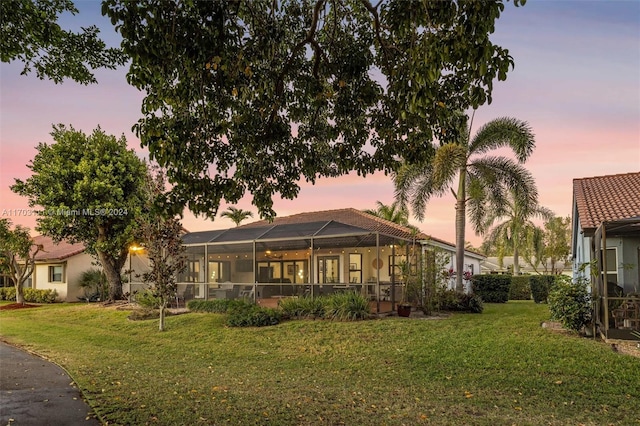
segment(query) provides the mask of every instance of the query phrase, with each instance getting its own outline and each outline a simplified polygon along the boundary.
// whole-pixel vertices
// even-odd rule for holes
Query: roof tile
[[[596,228],[603,222],[636,217],[640,216],[640,172],[573,179],[574,198],[577,208],[581,226],[583,230]]]
[[[63,260],[75,255],[81,253],[86,249],[83,243],[70,243],[64,240],[58,243],[54,242],[50,237],[40,235],[33,238],[35,244],[43,246],[34,259],[38,261]]]

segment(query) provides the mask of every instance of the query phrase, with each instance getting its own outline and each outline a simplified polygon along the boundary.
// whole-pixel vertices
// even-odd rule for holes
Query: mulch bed
[[[13,304],[3,305],[5,306],[0,306],[0,310],[13,310],[27,308],[36,308],[42,306],[40,305],[35,305],[24,303],[25,304],[17,303],[11,303]]]

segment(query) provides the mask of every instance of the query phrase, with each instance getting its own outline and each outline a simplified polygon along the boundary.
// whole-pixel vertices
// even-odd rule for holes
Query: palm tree
[[[529,245],[540,246],[542,230],[531,221],[532,217],[548,220],[554,216],[552,211],[537,204],[537,195],[523,193],[518,187],[509,191],[510,196],[505,206],[500,206],[496,210],[491,205],[482,229],[489,229],[497,221],[502,218],[507,219],[494,227],[488,235],[486,240],[491,244],[501,247],[513,253],[513,275],[520,275],[519,254],[521,249],[531,249],[536,252],[535,247],[528,247]]]
[[[415,214],[421,221],[424,217],[426,205],[432,196],[442,196],[449,188],[456,198],[456,291],[464,291],[462,272],[464,268],[465,222],[468,203],[471,222],[478,232],[483,231],[487,206],[492,206],[492,211],[501,212],[505,209],[509,188],[520,188],[524,194],[537,194],[533,179],[521,163],[525,162],[535,147],[534,135],[528,123],[509,117],[493,120],[481,127],[472,139],[469,126],[464,120],[458,130],[459,140],[442,144],[441,146],[430,145],[434,152],[432,161],[428,164],[406,164],[393,176],[396,189],[396,199],[405,207],[409,201]],[[492,150],[509,146],[514,151],[517,162],[509,158],[497,156],[480,156]],[[457,190],[453,185],[457,175]]]
[[[241,222],[249,217],[253,217],[253,213],[249,211],[245,210],[239,209],[233,206],[229,206],[227,210],[221,213],[221,217],[226,217],[233,221],[238,227]]]
[[[402,207],[396,202],[390,205],[386,205],[380,201],[376,201],[377,209],[368,209],[364,210],[364,212],[378,217],[398,224],[408,226],[409,213],[407,209]]]

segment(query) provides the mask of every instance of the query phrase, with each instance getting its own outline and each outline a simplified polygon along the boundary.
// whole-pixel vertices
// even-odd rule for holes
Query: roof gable
[[[579,219],[579,223],[583,230],[592,230],[596,228],[603,222],[630,218],[640,216],[640,172],[631,173],[574,179],[573,184],[574,200]]]
[[[35,261],[40,261],[63,260],[81,253],[85,251],[85,245],[82,243],[70,243],[64,240],[57,243],[53,241],[53,239],[49,237],[40,235],[33,238],[35,245],[42,245],[42,248],[35,257]]]

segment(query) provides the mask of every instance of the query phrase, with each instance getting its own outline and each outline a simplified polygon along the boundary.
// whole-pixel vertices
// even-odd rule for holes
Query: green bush
[[[108,298],[109,290],[109,285],[105,274],[102,270],[93,268],[83,272],[80,277],[78,285],[84,290],[84,297],[79,298],[86,301],[94,301],[105,300]]]
[[[511,276],[511,284],[509,294],[509,300],[531,300],[531,288],[529,282],[529,276]]]
[[[16,294],[15,287],[4,287],[0,288],[0,300],[4,300],[9,301],[13,300],[14,302],[16,299]]]
[[[295,319],[308,318],[322,318],[325,314],[325,297],[321,296],[313,298],[311,297],[289,298],[284,298],[279,301],[279,306],[283,313],[284,317]]]
[[[471,294],[461,293],[454,290],[445,290],[438,293],[438,299],[437,304],[438,310],[463,312],[478,313],[482,313],[484,307],[482,298],[475,294]]]
[[[228,310],[226,324],[232,327],[257,327],[275,325],[279,323],[283,314],[279,309],[267,308],[262,307],[245,302],[241,304],[235,305]]]
[[[24,296],[25,302],[34,303],[54,303],[58,297],[58,294],[56,290],[48,289],[40,289],[24,288]],[[15,287],[2,287],[0,290],[0,300],[12,301],[16,301],[16,292]]]
[[[552,319],[560,322],[565,328],[576,331],[580,331],[584,325],[588,324],[592,320],[591,298],[587,288],[587,284],[583,279],[574,283],[568,277],[561,279],[557,280],[553,288],[549,293],[548,298],[549,307]]]
[[[325,318],[335,320],[347,321],[364,319],[369,317],[370,313],[370,308],[368,299],[359,293],[351,291],[335,293],[328,296],[325,300]]]
[[[532,295],[535,303],[547,303],[547,299],[550,291],[553,287],[557,276],[555,275],[533,275],[529,277],[529,281]]]
[[[145,290],[139,292],[135,294],[135,302],[144,308],[153,310],[154,309],[159,309],[161,302],[160,298],[156,296],[152,290]]]
[[[509,299],[509,295],[511,283],[511,276],[492,274],[488,274],[486,275],[474,275],[472,278],[472,285],[473,293],[481,297],[482,300],[487,303],[506,303]]]
[[[220,313],[226,313],[230,308],[246,305],[254,305],[247,301],[243,300],[221,299],[206,300],[194,299],[187,302],[187,307],[190,311],[197,312]]]

